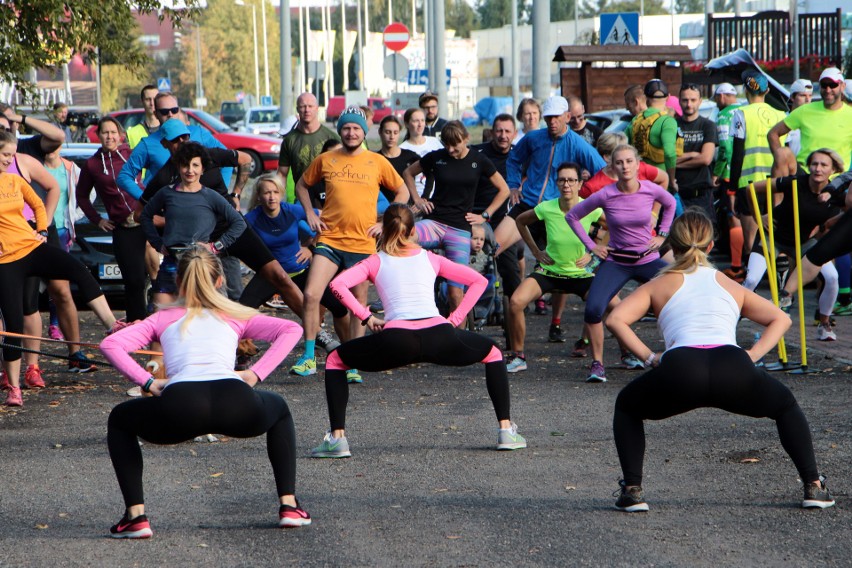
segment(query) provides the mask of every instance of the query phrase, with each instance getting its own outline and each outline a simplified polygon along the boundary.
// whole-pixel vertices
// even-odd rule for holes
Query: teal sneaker
[[[289,373],[304,377],[316,374],[316,360],[313,358],[308,358],[303,355],[290,370]]]
[[[852,315],[852,303],[846,304],[842,304],[838,302],[833,306],[832,315],[839,316],[847,316]]]
[[[322,443],[311,451],[311,457],[316,458],[346,458],[351,457],[351,453],[349,447],[346,437],[338,438],[334,438],[329,430],[324,437]]]
[[[510,429],[502,429],[498,430],[498,440],[496,448],[498,450],[515,450],[525,448],[527,447],[527,441],[518,433],[516,424],[512,423]]]
[[[346,371],[347,383],[358,384],[363,383],[363,379],[357,369],[350,369]]]

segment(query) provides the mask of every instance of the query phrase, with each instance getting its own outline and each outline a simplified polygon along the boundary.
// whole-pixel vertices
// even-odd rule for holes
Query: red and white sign
[[[395,22],[388,25],[383,31],[383,44],[389,49],[396,52],[403,50],[408,44],[410,40],[410,34],[408,28],[402,23]]]

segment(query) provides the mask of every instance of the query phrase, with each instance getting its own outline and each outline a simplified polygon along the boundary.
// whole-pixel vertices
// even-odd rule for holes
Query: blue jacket
[[[527,133],[511,150],[507,162],[507,183],[510,189],[521,188],[521,201],[532,207],[541,202],[558,198],[559,192],[556,182],[558,166],[564,162],[576,162],[593,175],[607,165],[594,148],[568,127],[567,133],[555,139],[551,138],[546,128]],[[525,169],[526,179],[521,187]],[[543,196],[540,196],[546,182],[546,186]]]
[[[134,149],[115,180],[119,188],[131,195],[135,199],[140,199],[143,189],[134,181],[144,168],[146,174],[143,180],[143,186],[157,173],[170,158],[170,153],[161,143],[163,135],[161,129],[142,139]],[[201,144],[206,147],[212,147],[226,149],[224,145],[214,138],[212,134],[206,129],[196,125],[188,126],[190,134],[190,140]],[[227,183],[231,178],[233,168],[222,168],[222,174]]]

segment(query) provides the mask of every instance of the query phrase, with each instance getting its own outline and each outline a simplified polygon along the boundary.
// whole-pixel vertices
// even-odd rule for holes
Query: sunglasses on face
[[[180,107],[171,107],[173,108],[169,108],[157,109],[158,114],[159,114],[164,117],[178,114],[180,111]]]
[[[836,88],[841,84],[830,80],[825,80],[820,82],[820,88],[823,89],[831,89]]]
[[[5,126],[0,125],[0,132],[10,132],[11,130],[12,129],[8,128]]]

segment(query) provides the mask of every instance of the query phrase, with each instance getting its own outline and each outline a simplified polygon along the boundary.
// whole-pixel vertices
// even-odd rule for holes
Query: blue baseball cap
[[[160,129],[163,134],[163,140],[172,141],[184,135],[191,135],[185,123],[179,119],[173,118],[168,120],[163,124],[162,124]]]
[[[743,73],[741,77],[743,82],[744,88],[749,92],[753,94],[762,94],[768,91],[768,81],[765,75],[755,70],[748,70]]]

